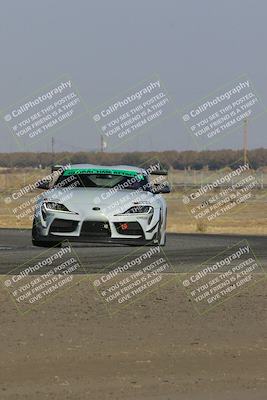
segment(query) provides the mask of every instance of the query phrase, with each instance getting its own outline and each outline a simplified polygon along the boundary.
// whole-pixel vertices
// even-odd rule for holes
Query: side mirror
[[[37,181],[36,188],[39,189],[48,190],[50,187],[50,183],[51,185],[52,180],[42,180],[38,182]]]
[[[168,183],[166,182],[165,182],[161,184],[155,184],[152,189],[152,192],[155,194],[166,194],[171,192],[171,189]]]

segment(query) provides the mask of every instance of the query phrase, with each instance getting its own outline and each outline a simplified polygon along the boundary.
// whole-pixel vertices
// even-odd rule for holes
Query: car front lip
[[[70,236],[62,236],[50,235],[46,237],[41,240],[50,242],[53,241],[58,242],[60,238],[60,241],[67,241],[83,243],[104,243],[108,244],[129,245],[141,245],[139,246],[145,245],[151,243],[152,245],[153,241],[154,240],[147,240],[143,238],[130,238],[129,236],[121,238],[95,238],[91,237],[89,238]]]

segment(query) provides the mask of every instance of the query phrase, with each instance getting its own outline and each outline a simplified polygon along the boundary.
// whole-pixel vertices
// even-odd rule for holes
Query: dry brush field
[[[168,206],[168,223],[167,228],[169,232],[186,233],[192,233],[203,232],[210,233],[257,234],[261,235],[267,233],[267,189],[253,189],[251,198],[235,207],[229,211],[209,222],[205,219],[197,220],[190,215],[189,208],[183,204],[183,199],[184,195],[193,190],[190,186],[199,187],[209,181],[211,175],[211,171],[193,171],[189,172],[181,171],[172,171],[169,175],[169,179],[172,185],[173,191],[169,194],[165,196]],[[49,169],[20,169],[11,171],[1,170],[0,177],[0,198],[1,202],[0,217],[0,228],[31,228],[32,215],[32,211],[35,198],[41,193],[41,190],[33,190],[21,195],[21,190],[49,174]],[[265,186],[267,179],[267,174],[261,174],[260,179]],[[15,201],[13,197],[17,198]]]

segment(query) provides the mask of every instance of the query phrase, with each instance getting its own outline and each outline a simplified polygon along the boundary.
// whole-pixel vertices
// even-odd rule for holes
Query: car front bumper
[[[158,230],[158,225],[160,218],[160,211],[155,209],[152,217],[150,214],[130,215],[116,215],[108,217],[100,213],[83,216],[73,213],[53,212],[47,214],[45,220],[40,213],[37,223],[38,236],[45,241],[61,241],[67,239],[71,241],[89,242],[129,244],[139,243],[141,244],[150,242],[154,240]]]

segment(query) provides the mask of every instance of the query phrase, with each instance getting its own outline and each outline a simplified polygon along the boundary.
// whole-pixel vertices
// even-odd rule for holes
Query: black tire
[[[165,234],[164,243],[160,246],[165,246],[167,241],[166,229],[167,225],[167,209],[166,211],[165,222],[164,226]]]
[[[157,240],[157,245],[160,245],[161,239],[161,218],[158,225]]]
[[[163,247],[166,245],[166,232],[165,235],[164,243],[163,244],[159,244],[161,243],[161,235],[162,221],[162,217],[161,215],[158,225],[158,230],[156,236],[156,243],[154,243],[154,246],[158,246]]]
[[[158,246],[160,245],[161,237],[161,217],[158,223],[158,230],[154,237],[153,244],[153,246]]]
[[[36,219],[36,218],[33,219],[32,232],[32,240],[34,240],[38,241],[41,237],[41,236],[38,231],[38,223]]]
[[[42,236],[39,235],[38,232],[36,219],[34,218],[33,222],[32,231],[32,245],[38,247],[46,247],[44,248],[57,247],[57,248],[61,247],[61,242],[53,241],[42,240]]]

